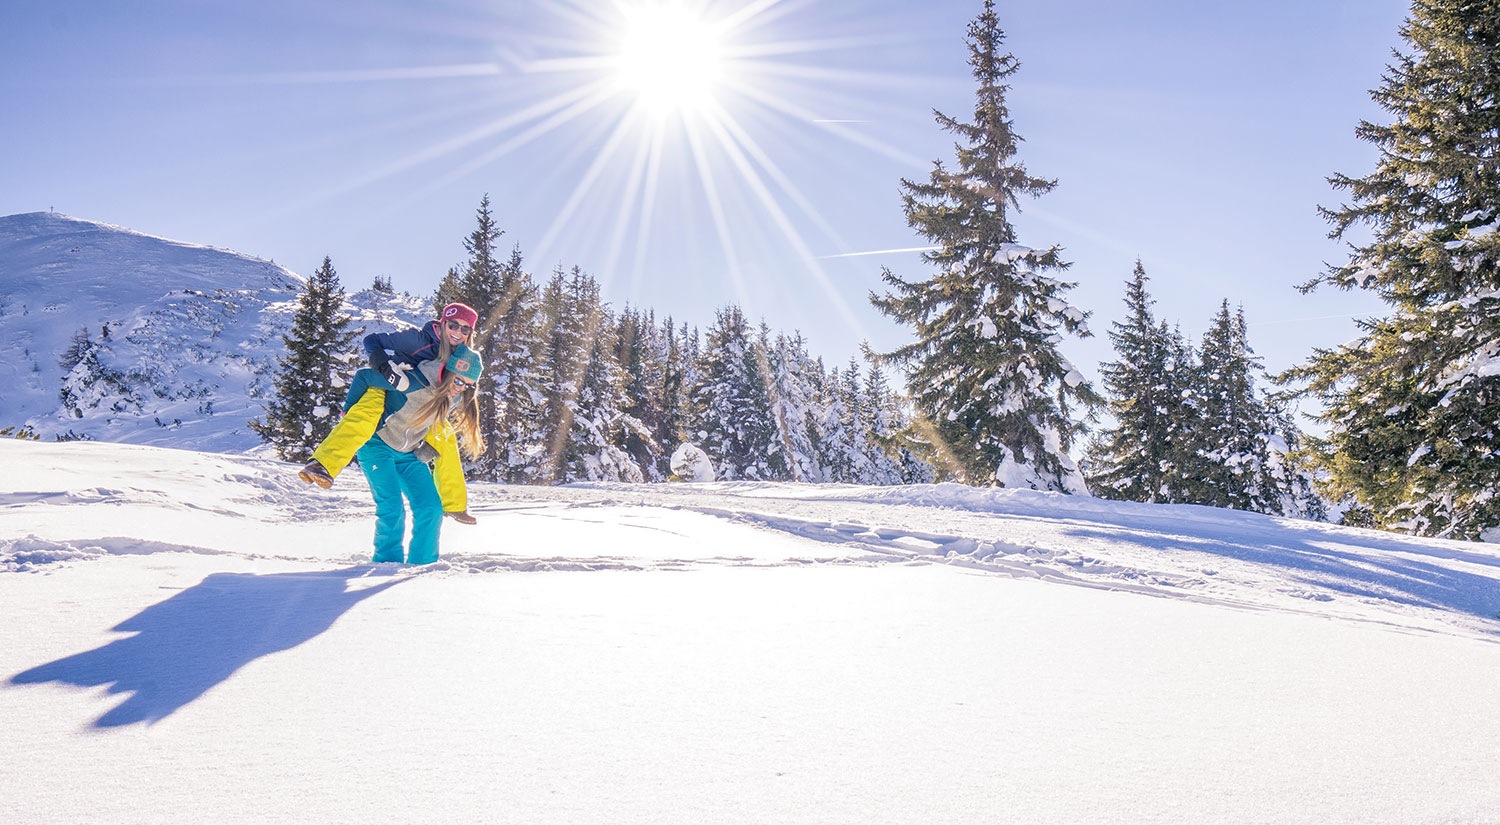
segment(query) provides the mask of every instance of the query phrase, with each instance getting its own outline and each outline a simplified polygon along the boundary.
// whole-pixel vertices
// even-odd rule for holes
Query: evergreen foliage
[[[768,369],[761,342],[753,337],[742,311],[735,305],[718,311],[715,325],[709,330],[698,379],[690,392],[696,415],[697,445],[713,457],[718,477],[725,480],[780,480],[788,477],[789,465],[772,410]]]
[[[1126,317],[1109,333],[1118,359],[1101,365],[1114,425],[1098,434],[1086,454],[1091,488],[1100,496],[1130,501],[1199,504],[1325,520],[1326,507],[1314,488],[1311,472],[1299,454],[1304,438],[1280,399],[1263,395],[1255,385],[1262,368],[1250,345],[1243,310],[1232,313],[1224,300],[1196,355],[1178,331],[1154,319],[1144,266],[1138,261],[1126,289]]]
[[[916,341],[883,356],[904,368],[917,410],[928,420],[966,482],[1085,493],[1084,480],[1066,453],[1081,426],[1072,419],[1073,406],[1093,407],[1099,398],[1057,348],[1062,333],[1087,337],[1086,314],[1068,305],[1062,296],[1074,285],[1052,276],[1067,267],[1057,246],[1042,251],[1018,245],[1008,214],[1022,198],[1050,192],[1056,181],[1034,177],[1015,158],[1019,138],[1013,133],[1005,100],[1008,79],[1019,67],[1013,56],[1000,50],[1004,39],[991,0],[986,0],[984,10],[968,29],[969,60],[978,86],[972,124],[936,112],[938,125],[959,137],[955,172],[936,162],[928,183],[901,181],[907,222],[939,247],[923,257],[939,271],[926,281],[908,282],[885,270],[882,278],[894,291],[870,299],[879,310],[914,328]]]
[[[1343,239],[1359,226],[1347,263],[1334,266],[1304,286],[1370,290],[1391,306],[1389,316],[1359,321],[1360,337],[1338,348],[1317,351],[1309,361],[1281,376],[1322,400],[1329,433],[1312,450],[1332,497],[1353,502],[1360,517],[1380,526],[1427,535],[1474,539],[1500,529],[1500,319],[1500,70],[1500,4],[1490,0],[1415,0],[1400,34],[1405,44],[1371,96],[1393,117],[1389,126],[1362,121],[1355,134],[1381,150],[1374,170],[1360,179],[1336,173],[1329,181],[1352,201],[1322,212],[1333,226],[1330,237]]]
[[[1183,477],[1179,453],[1188,438],[1181,371],[1188,354],[1180,340],[1173,341],[1165,325],[1158,325],[1151,308],[1154,302],[1146,289],[1148,279],[1143,264],[1138,260],[1126,289],[1126,320],[1113,322],[1109,335],[1118,359],[1100,365],[1114,426],[1102,432],[1088,453],[1090,488],[1101,497],[1144,502],[1167,502],[1181,500],[1178,488]]]
[[[1200,460],[1188,482],[1186,499],[1194,503],[1260,512],[1280,513],[1280,495],[1271,476],[1270,435],[1273,428],[1268,410],[1256,393],[1254,376],[1262,367],[1249,345],[1243,310],[1232,314],[1225,299],[1200,347],[1196,391],[1198,425],[1192,430],[1192,451]]]
[[[357,367],[354,341],[359,330],[350,329],[350,317],[343,312],[344,292],[330,259],[326,256],[321,266],[308,280],[292,322],[290,333],[282,337],[287,353],[278,359],[278,372],[274,382],[275,396],[266,407],[265,419],[248,422],[250,427],[267,443],[273,446],[282,460],[304,462],[333,428],[343,401],[348,381]]]

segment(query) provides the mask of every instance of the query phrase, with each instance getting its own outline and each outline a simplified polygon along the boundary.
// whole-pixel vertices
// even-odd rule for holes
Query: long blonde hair
[[[458,376],[453,372],[445,370],[444,378],[434,388],[433,396],[417,409],[414,421],[419,425],[432,425],[445,420],[452,425],[458,437],[459,446],[464,455],[472,460],[485,452],[486,447],[479,430],[479,406],[477,386],[472,385],[465,389],[455,404],[449,393]]]

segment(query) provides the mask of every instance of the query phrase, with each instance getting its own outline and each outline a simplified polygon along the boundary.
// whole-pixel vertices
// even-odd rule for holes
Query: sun
[[[616,79],[620,89],[634,94],[645,108],[657,114],[666,114],[699,108],[712,100],[714,91],[724,74],[725,54],[718,27],[703,18],[698,11],[680,2],[641,3],[627,8],[617,56]]]

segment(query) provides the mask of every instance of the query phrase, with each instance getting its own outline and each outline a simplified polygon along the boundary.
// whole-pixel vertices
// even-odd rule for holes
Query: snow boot
[[[313,460],[306,464],[298,473],[299,478],[305,482],[326,489],[332,487],[333,479],[319,461]]]

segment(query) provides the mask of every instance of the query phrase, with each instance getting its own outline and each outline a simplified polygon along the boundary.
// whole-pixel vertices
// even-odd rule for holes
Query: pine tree
[[[1262,365],[1249,346],[1243,310],[1232,315],[1226,298],[1204,338],[1199,354],[1198,396],[1201,400],[1200,418],[1192,443],[1196,454],[1200,459],[1198,484],[1190,490],[1191,502],[1213,506],[1280,514],[1281,495],[1271,474],[1269,439],[1275,427],[1256,390],[1254,376]]]
[[[1303,286],[1305,292],[1320,285],[1371,290],[1392,308],[1388,317],[1359,321],[1361,336],[1340,348],[1317,351],[1307,363],[1281,376],[1322,399],[1328,432],[1315,451],[1332,496],[1353,500],[1373,524],[1422,534],[1471,539],[1500,533],[1500,301],[1500,70],[1500,4],[1492,0],[1415,0],[1400,34],[1406,44],[1371,96],[1394,118],[1390,126],[1361,122],[1355,134],[1381,150],[1375,170],[1361,179],[1337,173],[1329,182],[1350,194],[1353,203],[1322,211],[1333,226],[1330,237],[1343,239],[1355,225],[1369,230],[1369,240],[1352,243],[1349,260]]]
[[[649,440],[649,432],[640,421],[626,411],[626,388],[628,377],[615,356],[617,328],[606,305],[601,301],[598,282],[576,269],[569,285],[570,301],[585,330],[582,363],[577,380],[578,392],[573,401],[572,425],[561,458],[565,481],[644,481],[641,468],[623,447],[627,433]]]
[[[851,383],[839,368],[834,368],[827,373],[819,392],[819,407],[821,413],[817,428],[818,461],[824,469],[826,481],[836,483],[859,483],[861,479],[863,444],[853,426],[854,418],[847,389]]]
[[[623,446],[640,468],[645,481],[662,481],[666,476],[664,465],[678,442],[673,438],[668,444],[657,440],[665,414],[663,404],[667,354],[654,320],[654,314],[642,315],[640,311],[626,306],[619,318],[615,357],[626,375],[624,415],[640,423],[642,429],[626,428]]]
[[[349,328],[352,320],[343,312],[344,292],[330,259],[326,256],[320,267],[308,281],[293,318],[290,332],[282,338],[288,353],[278,359],[279,370],[274,382],[275,396],[267,406],[265,420],[248,422],[264,442],[273,445],[283,461],[306,462],[316,447],[332,430],[343,402],[349,378],[357,367],[354,342],[359,330]]]
[[[1094,406],[1099,398],[1057,348],[1061,332],[1087,337],[1086,314],[1068,305],[1062,296],[1075,285],[1050,276],[1066,268],[1057,246],[1042,251],[1019,246],[1007,212],[1018,207],[1020,196],[1038,196],[1051,190],[1056,182],[1034,177],[1014,159],[1019,139],[1013,132],[1006,105],[1007,79],[1018,69],[1014,57],[1001,51],[1003,37],[991,0],[986,0],[983,13],[969,26],[967,42],[977,90],[973,124],[935,113],[940,127],[959,136],[956,172],[936,162],[929,183],[901,182],[908,223],[939,247],[923,257],[940,268],[928,281],[908,282],[885,270],[882,278],[895,292],[870,297],[877,309],[915,328],[917,341],[883,356],[905,368],[915,404],[959,464],[964,479],[974,484],[997,484],[1084,493],[1083,479],[1067,453],[1080,425],[1072,419],[1072,405]]]
[[[542,291],[540,310],[541,346],[538,365],[539,408],[538,433],[541,449],[526,473],[533,483],[550,484],[560,479],[567,440],[571,431],[579,378],[584,364],[585,329],[583,321],[573,310],[566,275],[559,266]]]
[[[130,378],[120,371],[105,365],[108,356],[104,353],[109,340],[108,327],[104,326],[99,340],[91,339],[86,328],[82,328],[71,337],[69,345],[58,361],[65,374],[59,392],[59,398],[63,409],[74,418],[84,418],[86,410],[104,408],[111,412],[141,411],[144,404],[138,393],[132,390]]]
[[[812,371],[814,367],[806,351],[804,338],[799,333],[791,337],[779,335],[770,355],[773,414],[784,452],[788,457],[788,471],[793,481],[815,483],[824,480],[823,470],[818,461],[815,443],[818,413],[815,401]]]
[[[731,306],[718,311],[715,325],[710,329],[700,363],[699,379],[692,392],[700,447],[712,458],[720,478],[727,480],[785,480],[789,470],[775,422],[763,364],[765,360],[740,308]]]
[[[432,300],[434,317],[441,317],[441,310],[450,303],[459,302],[467,303],[465,292],[462,285],[462,278],[457,267],[450,267],[445,276],[441,280]]]
[[[691,440],[689,436],[692,429],[691,389],[696,380],[686,341],[687,327],[684,323],[680,336],[670,317],[663,322],[659,338],[664,346],[661,411],[661,418],[653,431],[653,437],[664,455],[658,466],[663,478],[671,474],[670,456],[684,440]]]
[[[1089,455],[1089,486],[1098,496],[1141,502],[1172,502],[1179,440],[1178,424],[1182,421],[1182,389],[1174,379],[1174,346],[1164,325],[1159,327],[1154,317],[1143,264],[1138,260],[1126,290],[1126,320],[1114,322],[1109,335],[1118,359],[1101,365],[1110,412],[1116,423],[1102,433]]]
[[[904,483],[906,457],[902,455],[905,446],[898,398],[890,390],[885,374],[878,364],[871,364],[866,376],[863,390],[868,430],[866,434],[867,458],[870,469],[869,483],[881,485],[895,485]]]
[[[539,450],[539,437],[536,431],[536,413],[541,393],[539,389],[536,362],[539,303],[537,288],[523,267],[523,259],[518,246],[499,270],[495,304],[482,313],[479,342],[486,364],[481,380],[481,432],[490,448],[475,465],[481,478],[516,483],[526,480]]]

